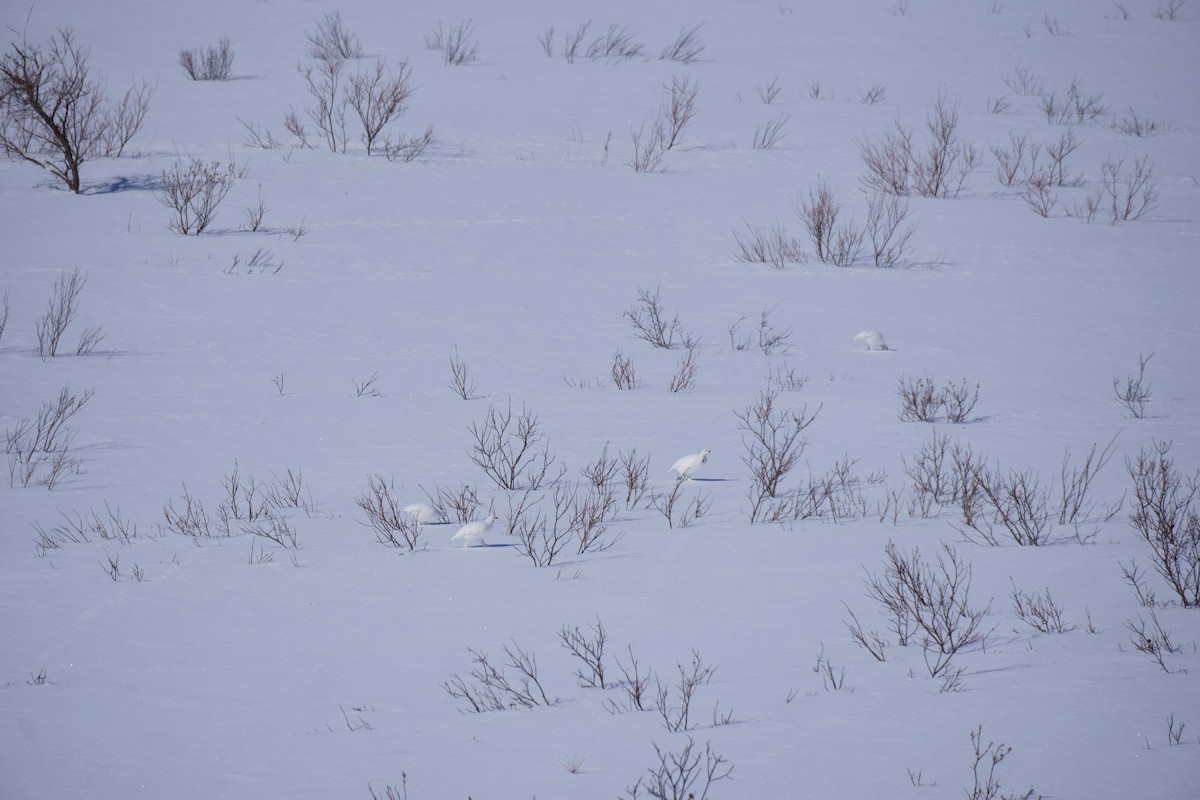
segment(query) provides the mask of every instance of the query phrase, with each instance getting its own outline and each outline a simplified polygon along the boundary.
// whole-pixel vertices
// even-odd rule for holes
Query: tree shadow
[[[152,191],[158,188],[160,181],[159,176],[153,175],[139,175],[135,176],[119,176],[107,181],[103,181],[89,184],[80,192],[85,195],[99,195],[130,191]]]

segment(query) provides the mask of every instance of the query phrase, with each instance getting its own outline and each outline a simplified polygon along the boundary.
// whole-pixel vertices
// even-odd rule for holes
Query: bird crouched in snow
[[[490,515],[483,521],[472,521],[462,526],[453,537],[451,541],[463,540],[465,547],[470,547],[478,544],[486,546],[486,542],[483,541],[483,537],[497,519],[495,515]]]
[[[668,471],[675,472],[679,481],[692,478],[703,467],[712,451],[706,448],[699,453],[685,456],[677,460]]]
[[[405,513],[409,514],[419,524],[434,524],[447,522],[444,512],[428,504],[422,503],[414,503],[407,506],[403,509]]]
[[[865,344],[867,350],[878,351],[886,351],[891,349],[886,344],[883,336],[880,332],[872,330],[865,330],[856,335],[853,340]]]

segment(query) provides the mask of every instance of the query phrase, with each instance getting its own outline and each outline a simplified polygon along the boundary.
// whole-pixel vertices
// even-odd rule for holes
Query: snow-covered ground
[[[1175,22],[1153,17],[1158,0],[691,2],[386,2],[48,0],[4,9],[0,21],[38,43],[70,24],[114,95],[143,78],[155,88],[135,157],[88,161],[76,196],[27,163],[0,162],[0,289],[11,309],[0,343],[0,426],[10,432],[66,387],[95,394],[69,423],[80,468],[53,487],[0,483],[0,798],[369,797],[390,787],[412,799],[620,797],[665,754],[707,744],[734,769],[709,798],[955,798],[973,789],[971,732],[1013,749],[994,772],[1006,794],[1069,798],[1192,798],[1200,785],[1200,610],[1178,606],[1130,523],[1128,459],[1162,441],[1185,475],[1200,467],[1200,238],[1200,3],[1184,3]],[[509,407],[535,413],[565,488],[603,451],[650,456],[651,493],[607,523],[612,547],[535,566],[507,532],[512,498],[472,462],[472,426]],[[907,197],[916,227],[906,267],[820,264],[791,206],[825,178],[860,225],[867,215],[859,143],[878,139],[900,120],[923,143],[925,113],[941,94],[960,103],[958,135],[983,157],[957,198]],[[1064,456],[1113,443],[1112,458],[1091,484],[1097,511],[1126,501],[1112,519],[1056,528],[1047,547],[971,544],[953,505],[922,516],[906,468],[935,432],[1054,487]],[[282,116],[312,103],[298,69],[318,20],[336,10],[364,49],[347,71],[408,60],[416,92],[392,136],[435,128],[438,141],[410,164],[366,154],[352,125],[348,153],[291,147]],[[865,513],[785,524],[750,524],[751,477],[738,420],[773,375],[789,369],[808,382],[776,398],[779,408],[818,412],[785,491],[849,458],[868,506]],[[945,541],[972,570],[969,600],[988,636],[954,657],[957,682],[930,677],[918,638],[900,648],[863,581],[883,572],[887,543],[931,561]],[[1109,111],[1073,127],[1080,146],[1065,162],[1084,184],[1063,189],[1048,219],[997,180],[991,145],[1008,146],[1010,132],[1053,144],[1068,128],[1048,123],[1039,98],[1009,90],[1019,69],[1062,98],[1074,78]],[[415,552],[380,545],[358,504],[374,474],[390,481],[401,506],[467,483],[500,518],[480,548],[450,542],[458,524],[425,526]],[[174,234],[153,189],[174,160],[193,157],[245,166],[211,229],[197,237]],[[294,531],[297,547],[281,547],[233,522],[230,536],[216,535],[224,481],[235,469],[268,485],[297,472],[316,508],[274,510]],[[503,667],[505,646],[533,655],[550,706],[472,714],[443,685],[470,675],[473,649]],[[694,692],[687,731],[671,731],[657,710],[611,713],[631,653],[671,691],[696,654],[716,672]],[[1138,221],[1088,223],[1067,213],[1100,187],[1102,162],[1149,158],[1158,205]],[[64,351],[94,324],[105,337],[89,356],[34,357],[35,324],[61,275],[77,268],[88,278]],[[655,173],[634,171],[633,133],[652,117],[673,77],[698,82],[695,117]],[[897,385],[925,376],[980,389],[970,423],[903,422]],[[660,350],[635,337],[627,316],[645,289],[697,340],[694,389],[668,391],[685,349]],[[1151,619],[1121,571],[1135,560],[1160,602],[1154,613],[1180,650],[1159,663],[1134,649],[1126,622]],[[580,688],[559,632],[601,623],[607,631],[606,688]],[[735,260],[735,234],[780,223],[810,254],[781,268]],[[591,19],[587,40],[624,25],[645,50],[632,59],[563,59],[562,36]],[[674,487],[670,464],[705,447],[713,451],[678,503],[708,502],[707,513],[682,528],[651,506]],[[38,536],[107,508],[137,528],[135,537],[37,546]],[[178,64],[180,49],[210,47],[227,35],[236,57],[230,82],[190,82]],[[1039,634],[1013,611],[1013,590],[1053,594],[1068,631]],[[447,67],[425,36],[470,18],[479,47],[474,63]],[[205,505],[214,536],[194,538],[170,531],[162,509],[186,492]],[[1149,354],[1147,416],[1130,420],[1112,390]],[[765,308],[786,347],[734,350],[728,328],[750,335]],[[697,26],[704,53],[691,65],[658,58],[682,28]],[[891,640],[880,663],[849,637],[849,611]],[[773,149],[754,149],[754,132],[783,113],[787,136]],[[639,385],[620,392],[609,377],[615,352],[631,359]],[[1113,128],[1133,112],[1162,126],[1141,139]],[[242,265],[261,247],[282,267],[274,274],[246,274]],[[273,131],[280,149],[251,148],[241,121]],[[466,401],[450,388],[455,356],[477,389]],[[260,232],[240,230],[260,195],[267,210]],[[871,352],[853,338],[878,329],[892,350]],[[554,58],[537,40],[554,25]]]

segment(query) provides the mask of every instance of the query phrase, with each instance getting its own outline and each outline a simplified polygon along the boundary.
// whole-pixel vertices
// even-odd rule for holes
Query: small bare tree
[[[678,341],[690,350],[694,347],[695,342],[691,335],[685,332],[677,314],[669,322],[661,298],[661,291],[658,287],[653,291],[639,288],[637,302],[622,315],[629,319],[635,330],[635,336],[658,348],[669,349]]]
[[[31,44],[25,39],[13,43],[0,60],[0,148],[7,157],[31,163],[49,172],[72,192],[81,192],[80,169],[84,163],[98,156],[120,156],[128,143],[141,127],[152,93],[147,85],[133,86],[115,106],[110,104],[104,90],[104,79],[92,76],[88,63],[90,49],[77,43],[69,26],[58,30],[45,45]]]
[[[753,523],[771,515],[766,512],[772,500],[780,494],[782,481],[798,462],[807,443],[802,434],[818,415],[821,408],[809,415],[806,404],[799,412],[777,408],[778,391],[771,385],[760,391],[754,405],[736,412],[745,452],[740,458],[751,471],[750,499],[751,503],[750,521]]]
[[[699,81],[693,81],[686,74],[672,77],[670,84],[664,87],[668,95],[659,116],[665,121],[664,149],[669,150],[678,143],[684,130],[694,117],[696,112],[696,99],[700,86]]]
[[[1120,385],[1118,377],[1113,379],[1114,392],[1118,401],[1127,410],[1130,419],[1144,419],[1146,412],[1146,404],[1151,398],[1151,384],[1145,381],[1145,369],[1154,355],[1153,351],[1149,356],[1139,354],[1139,367],[1137,377],[1127,376],[1124,385]]]
[[[450,387],[456,395],[465,400],[469,400],[475,397],[476,386],[469,376],[468,365],[460,359],[457,346],[456,345],[450,357],[450,365],[452,377]]]
[[[785,113],[781,113],[756,130],[752,142],[753,150],[768,150],[773,149],[787,136],[785,128],[791,117]]]
[[[500,488],[510,490],[525,488],[537,489],[547,480],[549,468],[556,458],[550,453],[548,441],[538,448],[545,438],[537,415],[523,405],[515,419],[511,403],[503,411],[491,407],[482,423],[472,423],[469,428],[474,440],[470,457]]]
[[[361,138],[369,156],[388,125],[407,111],[406,104],[414,90],[411,80],[411,68],[407,62],[402,62],[394,73],[382,59],[377,59],[371,71],[355,73],[350,78],[346,95],[348,104],[355,112],[361,124]]]
[[[229,38],[224,36],[216,46],[210,46],[202,50],[198,48],[193,50],[181,49],[179,58],[180,63],[188,77],[194,81],[229,81],[232,77],[232,67],[234,56]]]
[[[559,633],[560,643],[583,664],[575,672],[578,685],[582,688],[608,688],[605,679],[604,652],[607,641],[607,632],[598,616],[595,625],[588,624],[589,633],[584,633],[578,626],[572,627],[564,624]]]
[[[317,60],[328,61],[341,61],[363,57],[361,43],[357,34],[348,31],[342,23],[340,12],[327,13],[318,23],[316,31],[305,34],[310,44],[310,57]]]
[[[355,497],[356,505],[366,514],[367,524],[374,530],[378,543],[398,548],[406,548],[410,551],[414,550],[423,531],[423,524],[406,513],[394,493],[394,484],[389,478],[386,482],[380,474],[368,475],[369,491]]]
[[[199,235],[209,227],[215,218],[218,208],[238,179],[238,170],[233,162],[226,164],[217,161],[207,162],[194,158],[185,163],[182,159],[175,159],[169,171],[162,171],[159,187],[153,193],[159,202],[174,212],[167,225],[171,231],[184,235]]]
[[[64,386],[55,402],[43,403],[36,419],[21,418],[6,434],[5,450],[9,458],[9,485],[26,487],[40,484],[52,489],[66,475],[79,469],[79,461],[70,453],[75,434],[66,424],[81,410],[94,394],[92,389],[79,394],[72,392],[69,386]]]
[[[710,743],[706,743],[703,756],[691,736],[679,752],[665,751],[655,744],[657,764],[650,767],[633,785],[625,789],[630,800],[639,800],[644,796],[658,800],[706,800],[712,785],[729,777],[734,769],[726,759],[712,750]]]
[[[1130,520],[1139,536],[1150,546],[1155,568],[1175,593],[1184,607],[1200,606],[1200,472],[1184,476],[1169,456],[1171,442],[1155,442],[1149,450],[1143,448],[1135,459],[1127,460],[1126,468],[1133,482],[1134,507]]]
[[[444,31],[440,20],[437,32],[425,36],[427,49],[441,50],[444,64],[451,66],[459,66],[477,61],[479,47],[472,19],[468,19]]]
[[[668,392],[675,393],[690,391],[694,389],[697,369],[696,360],[697,349],[689,347],[685,352],[668,386]]]
[[[303,77],[314,104],[305,107],[305,112],[321,132],[331,152],[345,152],[348,136],[346,128],[346,111],[348,102],[342,90],[342,85],[345,60],[340,58],[318,58],[299,64],[297,68]],[[304,141],[301,125],[301,133],[292,132]],[[285,119],[285,125],[292,131],[292,124]]]
[[[610,370],[611,378],[615,387],[620,390],[628,390],[636,388],[637,384],[636,373],[630,358],[617,351],[614,355]]]
[[[677,61],[689,65],[698,59],[707,47],[699,40],[699,31],[702,26],[698,24],[690,27],[682,27],[674,41],[665,48],[660,55],[660,60],[666,60]]]
[[[61,275],[57,282],[44,314],[35,320],[36,345],[33,353],[44,361],[56,356],[62,336],[78,314],[80,296],[88,278],[76,268],[70,273]],[[7,293],[5,299],[5,317],[7,317]]]

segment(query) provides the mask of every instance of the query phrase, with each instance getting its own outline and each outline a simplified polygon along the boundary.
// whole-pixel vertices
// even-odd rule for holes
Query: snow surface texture
[[[972,787],[970,731],[1014,748],[996,771],[1005,792],[1060,798],[1193,798],[1200,779],[1200,611],[1178,607],[1130,524],[1126,459],[1162,440],[1187,475],[1200,466],[1198,332],[1200,3],[1186,3],[1173,23],[1151,16],[1158,0],[1127,0],[1128,21],[1106,0],[726,2],[460,2],[447,7],[389,2],[43,0],[4,6],[0,21],[38,43],[69,23],[113,95],[141,78],[156,88],[134,157],[86,162],[83,195],[66,194],[33,164],[0,162],[0,289],[12,309],[0,345],[0,426],[9,432],[67,387],[96,394],[69,423],[79,468],[53,488],[0,486],[0,797],[23,798],[364,797],[405,782],[409,799],[620,797],[664,753],[709,743],[735,770],[708,798],[959,798]],[[503,491],[473,463],[472,427],[509,403],[534,411],[564,488],[601,454],[649,457],[647,495],[627,509],[621,471],[612,549],[579,553],[576,541],[539,569],[500,525],[469,559],[439,528],[425,528],[414,549],[381,545],[357,503],[373,474],[406,497],[475,488],[479,514],[508,515],[529,482]],[[858,141],[880,137],[899,120],[923,147],[926,111],[941,92],[960,101],[958,135],[983,158],[957,198],[906,197],[914,229],[906,268],[821,263],[792,207],[826,178],[848,222],[868,219]],[[1112,460],[1093,480],[1094,522],[1053,527],[1053,547],[983,546],[965,542],[957,506],[913,507],[914,458],[937,431],[989,461],[1056,485],[1063,456],[1115,440]],[[416,89],[392,139],[434,126],[439,141],[410,163],[366,155],[350,111],[348,153],[330,153],[303,108],[313,105],[297,67],[319,18],[335,10],[363,45],[349,73],[408,61]],[[985,610],[986,641],[956,654],[960,692],[929,676],[919,637],[901,648],[863,579],[883,572],[887,542],[932,560],[946,541],[971,568],[970,607]],[[845,458],[869,508],[786,524],[751,524],[746,437],[734,412],[750,408],[771,375],[776,413],[820,410],[781,492],[797,492]],[[1065,162],[1083,184],[1050,187],[1058,202],[1045,219],[998,179],[992,146],[1057,143],[1068,127],[1046,121],[1041,97],[1008,87],[1021,67],[1061,101],[1074,78],[1110,110],[1072,128],[1081,143]],[[177,236],[151,190],[179,155],[246,168],[203,236]],[[471,714],[442,685],[473,670],[472,649],[516,681],[502,648],[515,644],[534,657],[551,706]],[[670,731],[657,710],[617,713],[630,652],[671,691],[696,650],[717,672],[694,692],[688,731]],[[1067,216],[1100,186],[1102,162],[1150,158],[1159,200],[1147,217],[1115,225]],[[96,324],[106,336],[89,357],[34,358],[35,326],[60,275],[77,267],[88,277],[65,347]],[[634,172],[632,133],[654,114],[672,77],[698,82],[694,117],[655,173]],[[926,377],[981,387],[968,425],[901,422],[897,384]],[[696,338],[694,390],[667,391],[685,350],[650,347],[623,317],[641,290],[660,291],[666,317]],[[236,461],[243,501],[252,476],[264,492],[293,470],[312,494],[257,521],[218,517]],[[1120,571],[1135,559],[1178,652],[1165,655],[1169,673],[1133,646],[1125,622],[1151,619]],[[591,19],[588,41],[624,24],[646,50],[636,58],[563,59],[562,35]],[[581,687],[559,633],[603,621],[605,688]],[[807,257],[774,266],[736,260],[734,233],[780,224]],[[683,484],[672,527],[657,506],[676,483],[665,467],[700,439],[720,454],[701,483]],[[231,82],[190,82],[179,66],[179,49],[210,47],[227,35],[236,56]],[[475,63],[450,67],[423,40],[470,17],[480,46]],[[1052,593],[1068,631],[1043,635],[1015,615],[1012,591]],[[729,327],[773,307],[769,324],[791,334],[771,353],[729,346]],[[1150,353],[1146,416],[1131,420],[1112,391]],[[184,490],[207,510],[211,537],[169,532],[163,506],[184,511]],[[864,358],[847,336],[862,320],[903,346],[887,358]],[[698,25],[705,52],[690,66],[657,58],[684,26]],[[850,640],[847,609],[888,641],[883,663]],[[636,388],[619,392],[607,377],[616,351],[636,368]],[[82,519],[85,535],[38,553],[38,536]],[[783,114],[786,137],[771,149],[753,149],[754,133]],[[305,120],[314,148],[295,147],[282,122],[290,108]],[[88,525],[94,512],[112,536],[108,505],[137,535],[105,539]],[[466,401],[450,388],[454,347],[475,387]],[[1161,125],[1146,138],[1113,127],[1132,111]],[[552,487],[531,492],[532,515],[553,523]],[[241,120],[272,132],[280,148],[249,147]],[[275,274],[246,274],[260,247],[282,266]],[[261,194],[267,212],[258,233],[239,230]],[[682,527],[679,508],[707,498],[707,512]],[[1186,725],[1181,746],[1169,743],[1169,718]],[[554,26],[554,58],[537,40]],[[877,510],[896,491],[898,514]],[[883,102],[861,102],[879,84]]]

